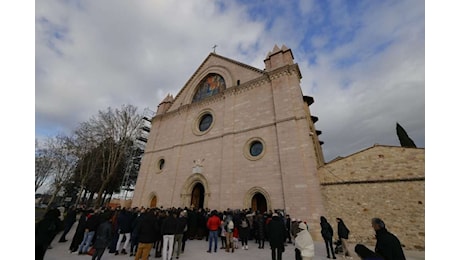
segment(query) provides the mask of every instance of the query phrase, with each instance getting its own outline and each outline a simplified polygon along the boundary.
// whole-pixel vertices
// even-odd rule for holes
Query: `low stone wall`
[[[371,219],[375,217],[381,218],[385,223],[388,230],[399,238],[405,249],[412,250],[424,250],[425,246],[425,204],[424,181],[408,181],[404,182],[400,182],[357,184],[339,184],[322,186],[322,193],[326,203],[327,219],[333,225],[335,236],[337,235],[337,225],[335,219],[341,217],[350,231],[349,241],[352,243],[359,243],[375,245],[374,231],[371,225]]]
[[[328,216],[324,216],[337,227],[335,217],[341,217],[351,231],[350,242],[375,245],[374,231],[371,226],[371,218],[378,217],[384,220],[389,231],[397,236],[406,249],[415,250],[424,250],[425,244],[425,162],[424,149],[416,148],[407,148],[392,146],[375,145],[369,148],[331,162],[319,168],[318,172],[320,178],[322,194]]]

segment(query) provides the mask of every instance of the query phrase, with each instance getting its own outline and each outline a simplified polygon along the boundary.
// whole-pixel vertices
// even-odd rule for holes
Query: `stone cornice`
[[[266,72],[270,80],[276,79],[281,77],[289,75],[296,74],[299,80],[302,78],[302,77],[298,64],[291,64],[293,65],[288,65],[281,67],[278,68],[271,71]]]

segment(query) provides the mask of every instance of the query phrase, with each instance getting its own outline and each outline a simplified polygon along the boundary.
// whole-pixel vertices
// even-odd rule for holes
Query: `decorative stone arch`
[[[247,208],[251,208],[252,206],[252,198],[258,193],[262,194],[265,197],[267,205],[267,211],[270,210],[272,210],[272,205],[269,193],[264,189],[261,187],[259,187],[255,186],[257,187],[252,187],[252,188],[248,190],[244,198],[244,207]]]
[[[210,191],[208,183],[204,175],[200,173],[195,173],[186,179],[182,187],[181,193],[181,197],[182,207],[190,207],[190,204],[193,190],[195,186],[195,185],[199,183],[203,185],[204,189],[204,198],[203,207],[206,208],[208,207],[208,203],[210,195]]]
[[[191,102],[192,104],[193,97],[198,88],[200,87],[199,84],[207,75],[213,73],[218,74],[223,77],[227,89],[235,85],[236,84],[234,80],[232,75],[228,69],[222,66],[218,65],[216,65],[208,68],[200,73],[196,75],[196,76],[193,81],[190,82],[191,90],[187,95],[185,99],[186,103],[190,104]]]

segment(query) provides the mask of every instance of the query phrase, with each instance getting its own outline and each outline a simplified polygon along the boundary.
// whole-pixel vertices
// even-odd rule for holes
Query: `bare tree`
[[[41,187],[48,178],[50,175],[52,168],[52,161],[48,150],[39,146],[38,140],[35,140],[35,192]]]
[[[95,133],[91,132],[92,126],[88,122],[84,122],[74,131],[74,135],[71,141],[71,146],[74,153],[78,158],[78,162],[75,173],[76,177],[80,184],[76,202],[77,205],[80,201],[84,190],[91,175],[95,175],[97,165],[101,163],[101,155],[97,151],[97,141],[95,137]]]
[[[136,112],[137,108],[131,105],[124,105],[119,109],[113,109],[109,107],[106,111],[100,111],[96,117],[92,117],[86,126],[89,131],[94,134],[94,139],[102,148],[102,168],[99,174],[100,174],[101,185],[97,194],[95,205],[100,205],[102,200],[103,195],[108,185],[119,172],[120,166],[122,163],[126,162],[128,151],[136,137],[138,136],[138,132],[142,124],[142,117]]]
[[[77,163],[77,158],[74,154],[70,146],[69,137],[58,135],[54,137],[47,140],[47,148],[49,152],[52,162],[51,180],[52,190],[53,190],[52,195],[47,207],[47,210],[54,201],[57,195],[61,190],[71,179],[73,175],[76,163]]]

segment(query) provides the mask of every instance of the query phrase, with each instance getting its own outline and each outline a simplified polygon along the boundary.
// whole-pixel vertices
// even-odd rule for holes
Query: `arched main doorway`
[[[154,195],[151,200],[150,204],[150,208],[156,208],[157,202],[157,197],[158,196]]]
[[[251,204],[252,208],[254,211],[258,211],[262,213],[265,212],[267,212],[267,201],[264,195],[258,192],[254,194],[251,200]]]
[[[192,190],[190,207],[191,206],[192,208],[192,206],[196,208],[204,208],[204,204],[205,190],[203,184],[202,185],[199,181],[198,183],[196,183]]]

